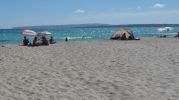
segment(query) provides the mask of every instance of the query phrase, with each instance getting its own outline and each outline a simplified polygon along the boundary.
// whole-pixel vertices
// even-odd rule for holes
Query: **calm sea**
[[[33,30],[37,32],[48,31],[52,33],[53,33],[54,39],[57,41],[64,41],[65,37],[68,37],[70,41],[81,41],[98,40],[106,40],[110,39],[111,35],[121,27],[110,27],[108,28],[67,28],[53,29],[37,30]],[[160,27],[144,27],[140,26],[142,27],[128,27],[126,28],[134,32],[135,37],[140,37],[138,38],[145,37],[158,37],[162,35],[176,35],[179,30],[179,26],[174,26],[172,31],[168,32],[165,32],[161,33],[156,30]],[[21,34],[21,32],[24,30],[14,29],[1,29],[0,32],[0,45],[9,44],[18,44],[22,43],[23,38]],[[32,38],[34,37],[29,37],[30,40],[34,39]]]

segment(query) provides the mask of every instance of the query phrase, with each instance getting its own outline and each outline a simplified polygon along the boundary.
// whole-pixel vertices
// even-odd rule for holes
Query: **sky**
[[[92,23],[115,24],[179,24],[179,0],[0,0],[0,28],[8,28],[20,26],[27,26],[50,25],[54,25],[75,24],[88,24]]]

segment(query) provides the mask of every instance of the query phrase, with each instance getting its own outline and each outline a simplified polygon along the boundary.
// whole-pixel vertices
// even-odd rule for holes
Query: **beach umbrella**
[[[118,31],[113,34],[111,38],[113,40],[131,40],[135,39],[133,33],[128,31],[127,29],[122,29]]]
[[[38,34],[34,31],[30,30],[24,30],[22,33],[23,36],[36,36]]]
[[[40,33],[43,33],[41,34],[51,35],[53,33],[46,31]]]
[[[42,32],[36,35],[41,37],[44,36],[51,35],[53,33],[47,32],[49,31],[46,31]]]

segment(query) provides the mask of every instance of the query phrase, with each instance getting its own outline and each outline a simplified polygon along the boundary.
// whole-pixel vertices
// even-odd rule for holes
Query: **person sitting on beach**
[[[175,37],[179,39],[179,31]]]
[[[49,44],[45,36],[42,36],[42,45],[49,45]]]
[[[54,40],[52,36],[51,36],[49,40],[50,45],[51,44],[55,44],[57,42],[55,41]]]
[[[27,36],[24,36],[23,45],[26,46],[29,44],[29,40],[25,37]]]
[[[38,39],[35,35],[33,42],[33,46],[39,46],[38,42],[37,44],[37,39]]]

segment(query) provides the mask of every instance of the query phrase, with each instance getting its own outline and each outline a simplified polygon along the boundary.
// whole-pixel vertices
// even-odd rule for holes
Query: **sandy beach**
[[[22,47],[14,46],[0,47],[0,100],[169,100],[179,100],[179,40],[174,38],[159,39],[157,38],[151,38],[149,39],[143,39],[139,41],[112,41],[108,40],[100,41],[90,41],[68,42],[60,42],[54,45],[39,47]]]

